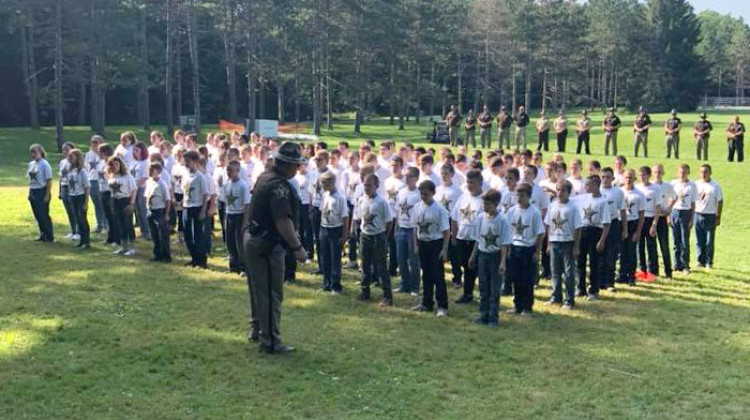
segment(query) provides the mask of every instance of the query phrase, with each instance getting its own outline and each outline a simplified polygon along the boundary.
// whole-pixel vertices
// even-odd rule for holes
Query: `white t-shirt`
[[[67,176],[71,168],[70,162],[66,159],[68,158],[64,158],[59,161],[58,168],[58,174],[60,182],[60,186],[68,186],[68,180]]]
[[[170,199],[169,190],[164,180],[160,178],[155,182],[152,177],[146,181],[144,194],[149,210],[157,210],[166,208],[166,204]]]
[[[549,206],[549,198],[539,185],[533,183],[532,187],[532,192],[530,198],[530,204],[536,207],[543,213]]]
[[[332,193],[325,192],[323,198],[321,209],[321,227],[332,228],[343,226],[343,220],[348,217],[348,207],[345,197],[337,190]]]
[[[657,206],[662,207],[662,195],[661,188],[657,185],[652,183],[647,186],[641,184],[637,184],[636,187],[642,194],[645,198],[646,204],[644,215],[646,217],[655,217],[656,208]]]
[[[394,218],[398,216],[397,201],[399,192],[406,186],[405,182],[401,179],[390,176],[385,181],[385,196],[390,206],[391,212]]]
[[[126,175],[117,175],[112,178],[108,180],[109,188],[112,192],[112,198],[123,198],[130,197],[133,192],[137,189],[135,181],[131,174],[127,173]]]
[[[614,186],[610,188],[606,188],[602,187],[600,191],[607,201],[609,208],[611,220],[620,220],[622,210],[626,210],[625,196],[620,188]]]
[[[210,195],[210,187],[206,176],[199,171],[191,172],[188,170],[183,177],[182,182],[182,188],[184,192],[183,203],[183,207],[188,208],[192,208],[201,207],[203,204],[202,199],[206,196]]]
[[[310,193],[312,197],[312,206],[318,208],[322,205],[322,199],[324,191],[322,185],[320,181],[320,176],[327,171],[327,167],[326,170],[321,172],[315,171],[307,173],[312,176],[312,181],[310,187]]]
[[[46,188],[47,184],[52,178],[51,166],[46,159],[40,159],[36,161],[30,161],[28,164],[27,175],[29,178],[29,185],[30,189],[37,189]]]
[[[697,187],[695,183],[691,181],[683,182],[678,179],[671,181],[672,186],[675,193],[675,203],[672,209],[681,210],[690,210],[696,203],[698,194],[697,193]]]
[[[127,168],[131,168],[134,161],[133,150],[133,146],[131,145],[126,147],[121,144],[117,144],[119,145],[115,148],[114,155],[121,157],[124,163]]]
[[[624,195],[627,211],[627,221],[633,221],[638,220],[640,216],[640,212],[645,212],[646,200],[642,193],[637,189],[633,189],[629,191],[623,188],[622,190]]]
[[[101,178],[99,171],[100,164],[102,160],[98,153],[90,149],[85,155],[84,159],[84,163],[87,173],[90,182],[99,182]]]
[[[182,181],[188,171],[186,167],[178,163],[176,163],[173,167],[171,172],[171,176],[173,188],[175,194],[184,194],[182,186]]]
[[[416,224],[412,217],[413,210],[416,204],[422,201],[421,200],[420,191],[416,188],[410,191],[408,187],[400,190],[397,195],[396,200],[396,212],[395,214],[398,226],[406,229],[415,228]]]
[[[456,203],[463,193],[461,189],[454,184],[448,186],[442,185],[437,186],[435,195],[434,196],[434,200],[442,206],[448,211],[449,217],[452,213]]]
[[[311,187],[313,180],[313,176],[308,172],[303,174],[298,172],[295,176],[296,184],[298,189],[298,193],[302,205],[311,205]]]
[[[68,194],[71,196],[77,196],[84,195],[86,191],[85,190],[90,188],[90,182],[88,176],[88,171],[85,169],[80,169],[80,170],[76,168],[69,171],[67,175],[67,181],[69,188]]]
[[[511,191],[507,186],[501,191],[501,199],[499,205],[500,210],[506,215],[511,208],[517,204],[517,193],[515,189]]]
[[[226,203],[226,210],[227,214],[244,214],[245,206],[249,204],[251,200],[251,194],[249,186],[247,184],[246,180],[240,177],[235,181],[230,180],[229,178],[222,188],[222,194]]]
[[[551,203],[545,218],[545,223],[549,228],[549,242],[571,242],[575,240],[575,231],[583,226],[583,222],[579,210],[576,205],[569,201],[563,204],[558,199]]]
[[[424,181],[429,180],[433,182],[437,186],[442,184],[442,180],[440,176],[434,170],[429,174],[425,174],[420,171],[420,177],[418,178],[417,187]],[[453,181],[454,185],[458,185],[459,187],[465,183],[465,175],[463,178],[463,182],[456,182],[462,179],[459,175],[458,177],[459,172],[455,172],[453,177]]]
[[[212,181],[216,186],[218,190],[217,200],[221,202],[225,202],[224,193],[224,186],[228,180],[228,176],[226,171],[226,167],[217,166],[214,171],[212,175]]]
[[[542,220],[540,211],[535,206],[529,206],[525,209],[521,209],[520,205],[514,205],[508,212],[507,216],[511,229],[512,245],[517,246],[530,247],[535,245],[537,240],[538,236],[544,234],[545,230],[544,224]]]
[[[450,229],[448,211],[439,203],[433,199],[432,203],[428,205],[421,201],[416,204],[412,212],[412,219],[414,224],[417,228],[417,238],[421,241],[431,241],[438,240],[443,238],[443,233]]]
[[[136,183],[141,182],[145,182],[146,179],[149,178],[148,167],[148,160],[135,160],[130,168],[131,175],[133,176],[136,181]]]
[[[362,233],[369,235],[376,235],[385,232],[387,223],[392,221],[392,217],[389,206],[385,199],[380,194],[376,194],[372,198],[364,194],[359,199],[358,206],[359,208],[358,213],[360,216],[361,224],[360,228]]]
[[[341,186],[341,190],[350,204],[354,204],[356,202],[356,198],[354,194],[357,186],[360,182],[360,172],[350,168],[345,170],[342,174]]]
[[[571,196],[575,196],[577,195],[584,194],[585,192],[585,178],[577,179],[571,176],[570,175],[567,179],[572,185]]]
[[[695,182],[697,189],[697,198],[695,212],[702,214],[717,214],[719,202],[723,201],[723,193],[721,187],[713,180],[707,182],[700,180]]]
[[[456,238],[462,240],[473,241],[477,241],[479,219],[483,211],[483,204],[481,194],[473,196],[467,193],[462,195],[455,204],[450,218],[457,223],[458,227]]]
[[[662,198],[662,216],[664,216],[664,213],[672,202],[674,202],[676,198],[676,194],[674,188],[670,182],[664,182],[660,183],[653,183],[661,188]]]
[[[512,241],[510,230],[510,226],[506,217],[498,210],[494,215],[490,215],[485,212],[482,213],[479,222],[477,241],[478,252],[491,253],[499,252],[503,246],[509,246]]]
[[[591,193],[587,193],[578,196],[570,200],[579,208],[580,215],[583,221],[583,226],[586,227],[591,226],[599,228],[603,228],[604,225],[611,223],[612,218],[610,214],[610,208],[606,198],[602,195],[595,197]]]

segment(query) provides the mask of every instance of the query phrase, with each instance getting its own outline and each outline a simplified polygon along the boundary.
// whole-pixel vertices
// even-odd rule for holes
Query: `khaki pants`
[[[449,129],[450,145],[453,147],[457,146],[459,141],[459,129],[456,125],[456,127],[450,127]]]
[[[498,130],[499,148],[503,149],[503,142],[505,141],[506,148],[508,149],[511,147],[510,142],[510,129],[509,127],[507,128],[498,128]]]
[[[647,154],[648,132],[643,132],[641,133],[635,133],[634,142],[634,156],[638,158],[638,150],[642,144],[644,154],[642,155],[647,158]]]
[[[470,143],[472,147],[476,148],[476,129],[469,129],[471,130],[466,130],[466,140],[464,143],[467,147]]]
[[[516,149],[520,149],[521,148],[521,144],[523,145],[523,149],[526,149],[526,127],[516,127],[515,136],[515,145]]]
[[[274,245],[266,256],[260,254],[265,241],[246,232],[243,238],[243,248],[245,260],[245,267],[247,271],[251,305],[250,321],[251,335],[256,334],[260,340],[261,345],[272,350],[281,343],[279,326],[281,318],[281,305],[283,298],[283,285],[285,265],[285,250],[280,244]]]
[[[617,139],[618,133],[616,130],[609,132],[605,132],[605,155],[609,155],[610,144],[612,148],[612,155],[617,155],[618,151],[617,146]]]
[[[672,153],[670,152],[674,151],[674,155],[675,159],[679,159],[679,133],[667,135],[665,140],[666,142],[667,158],[670,158]]]
[[[488,128],[480,128],[480,139],[481,147],[484,148],[491,147],[491,130]]]
[[[708,155],[709,135],[704,137],[696,137],[696,156],[698,160],[703,160],[708,161]]]

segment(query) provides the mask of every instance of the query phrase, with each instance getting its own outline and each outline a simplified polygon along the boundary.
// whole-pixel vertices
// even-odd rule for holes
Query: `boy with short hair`
[[[454,303],[461,304],[473,302],[473,293],[476,276],[476,268],[468,264],[476,243],[478,223],[482,208],[481,191],[482,176],[479,170],[470,170],[467,174],[466,188],[468,192],[460,197],[454,207],[451,217],[453,221],[451,227],[452,239],[457,250],[463,271],[463,295]]]
[[[422,271],[423,297],[421,303],[413,308],[414,311],[432,311],[433,305],[433,292],[437,301],[437,317],[444,317],[448,315],[448,297],[444,274],[444,262],[447,257],[450,229],[448,210],[434,199],[436,189],[434,183],[428,180],[420,183],[419,190],[421,201],[415,205],[412,217],[417,226],[414,238],[417,242],[416,247]]]
[[[341,280],[341,263],[342,247],[347,238],[349,217],[346,199],[338,190],[336,184],[336,175],[331,171],[327,171],[321,176],[320,181],[325,192],[323,198],[321,208],[321,223],[320,242],[322,259],[321,264],[323,275],[322,291],[338,294],[342,291]]]
[[[611,218],[607,201],[600,192],[601,178],[597,175],[591,175],[586,180],[585,186],[587,193],[577,197],[579,210],[583,221],[580,244],[580,251],[578,259],[578,273],[577,296],[586,296],[587,300],[592,301],[598,300],[598,295],[602,281],[604,264],[603,253],[611,224]],[[590,283],[587,291],[586,287],[586,272],[587,260],[590,260]]]
[[[361,293],[358,300],[366,301],[370,299],[370,285],[374,278],[380,280],[383,296],[379,306],[392,306],[392,294],[390,277],[387,268],[386,254],[387,240],[387,232],[392,226],[392,219],[389,206],[385,199],[377,193],[379,181],[375,174],[368,174],[364,179],[363,185],[365,194],[359,198],[357,211],[358,215],[353,218],[361,220],[360,231],[360,246],[362,262],[362,272]]]
[[[199,169],[201,157],[197,151],[190,150],[184,153],[183,158],[187,170],[182,176],[182,189],[184,193],[183,202],[184,232],[186,245],[191,256],[191,260],[187,265],[195,267],[207,268],[207,261],[204,236],[206,235],[204,224],[207,216],[209,193],[209,187],[207,179]]]
[[[544,304],[563,304],[563,309],[573,309],[575,302],[575,278],[576,262],[579,254],[580,232],[583,223],[578,210],[575,205],[570,202],[569,197],[573,186],[566,180],[560,180],[556,186],[557,194],[557,199],[551,203],[545,219],[545,224],[547,225],[548,241],[546,252],[550,257],[552,284],[552,293],[550,299]],[[563,277],[564,276],[565,299],[563,299]]]
[[[241,175],[241,164],[237,161],[230,161],[226,168],[228,180],[223,186],[222,194],[226,204],[226,244],[229,257],[229,271],[235,273],[242,273],[245,269],[240,252],[240,246],[242,239],[242,229],[244,217],[247,213],[250,204],[251,196],[250,189],[247,182]]]
[[[607,238],[604,254],[602,281],[601,287],[614,292],[615,273],[616,263],[619,255],[621,242],[626,239],[628,235],[627,219],[627,208],[624,194],[621,189],[614,186],[614,173],[613,169],[609,167],[605,167],[601,172],[602,185],[601,192],[607,201],[609,207],[611,220],[610,229]]]
[[[453,178],[455,171],[453,165],[447,164],[442,166],[440,170],[441,174],[442,184],[436,187],[436,192],[433,199],[446,209],[449,215],[449,223],[453,221],[450,218],[456,203],[463,193],[461,189],[453,183]],[[454,288],[458,288],[462,287],[462,270],[460,261],[456,247],[451,239],[448,242],[448,259],[450,260],[452,275],[452,283]]]
[[[170,262],[169,237],[170,230],[169,223],[169,212],[171,205],[171,196],[169,188],[161,176],[164,167],[159,163],[152,163],[149,168],[149,178],[146,182],[144,194],[148,208],[148,221],[149,229],[153,243],[153,257],[150,261]]]
[[[526,184],[521,184],[516,190],[518,203],[508,211],[507,217],[510,224],[512,241],[508,258],[509,278],[513,285],[514,293],[514,303],[515,307],[507,312],[525,315],[530,315],[533,309],[534,296],[533,291],[536,278],[534,270],[539,259],[545,229],[539,210],[530,204],[531,188]]]
[[[627,210],[627,224],[628,234],[627,238],[622,241],[621,248],[619,282],[631,285],[635,285],[636,247],[640,240],[640,236],[644,229],[645,220],[644,211],[645,213],[646,200],[642,193],[634,187],[635,173],[632,169],[626,169],[623,174],[622,179],[622,189],[625,199]]]
[[[689,180],[690,167],[686,164],[681,164],[678,168],[677,172],[678,178],[671,182],[673,188],[675,192],[676,197],[670,217],[674,240],[674,266],[675,270],[681,271],[685,274],[689,274],[690,270],[690,233],[693,223],[696,202],[697,200],[697,189],[696,184]]]
[[[480,299],[479,306],[480,315],[474,322],[495,327],[499,321],[499,311],[501,291],[506,269],[506,263],[508,252],[508,248],[511,244],[510,227],[506,218],[498,208],[501,196],[498,191],[490,189],[482,193],[483,213],[479,222],[477,244],[470,259],[470,265],[478,267]]]
[[[398,268],[401,278],[401,285],[398,292],[409,293],[413,296],[417,296],[419,289],[419,259],[416,250],[415,230],[417,223],[412,218],[413,209],[421,201],[420,192],[416,186],[419,175],[417,168],[411,167],[406,169],[405,186],[397,193],[396,202],[395,224],[396,228],[395,237]]]
[[[636,277],[646,281],[653,281],[659,272],[658,264],[657,245],[656,237],[658,220],[661,214],[662,200],[662,195],[661,188],[650,182],[651,174],[651,170],[649,166],[642,166],[639,170],[639,178],[641,182],[635,187],[644,195],[646,202],[644,213],[644,221],[643,230],[638,247],[638,257],[640,269],[640,273],[636,273]]]

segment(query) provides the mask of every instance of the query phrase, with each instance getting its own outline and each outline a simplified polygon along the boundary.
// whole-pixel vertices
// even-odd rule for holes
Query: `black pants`
[[[452,283],[457,286],[462,285],[462,278],[463,272],[461,266],[461,264],[456,245],[454,245],[452,241],[449,241],[448,250],[448,258],[450,262],[452,275]],[[453,222],[449,221],[449,226]]]
[[[226,245],[229,256],[229,267],[230,271],[238,273],[244,271],[244,267],[242,263],[241,251],[242,233],[242,223],[244,215],[242,212],[238,214],[226,214]]]
[[[577,143],[577,154],[581,154],[582,146],[585,145],[585,152],[588,156],[590,153],[590,134],[588,130],[583,132],[578,133],[577,138],[578,142]]]
[[[219,219],[221,225],[222,237],[222,242],[226,247],[227,245],[226,222],[226,203],[221,201],[217,200],[217,211]]]
[[[596,295],[599,291],[602,280],[603,253],[596,250],[596,246],[602,235],[602,228],[591,226],[582,227],[581,233],[580,246],[578,261],[578,281],[576,289],[577,294],[581,295],[586,293]],[[590,262],[590,278],[588,291],[586,287],[586,273],[587,261]]]
[[[80,236],[80,240],[79,245],[90,245],[90,228],[87,216],[86,206],[88,199],[84,193],[80,195],[70,195],[69,199],[71,206],[72,213],[77,229],[77,231]]]
[[[657,223],[657,238],[661,254],[662,254],[662,260],[664,268],[664,273],[667,278],[672,278],[672,266],[669,242],[669,227],[667,219],[667,216],[661,216]],[[658,263],[656,269],[655,275],[658,275]]]
[[[315,253],[316,259],[320,268],[320,262],[322,258],[320,247],[320,234],[321,216],[321,211],[319,207],[311,206],[310,216],[311,220],[311,226],[313,241],[312,240],[313,245],[309,255],[312,257],[313,253]]]
[[[638,246],[638,253],[639,267],[641,271],[647,271],[654,275],[658,275],[657,241],[656,237],[651,237],[649,233],[650,228],[653,222],[653,217],[645,217],[640,239]],[[646,258],[648,253],[648,261]]]
[[[108,228],[107,235],[106,244],[119,243],[117,225],[114,215],[112,194],[111,191],[101,191],[100,194],[101,205]]]
[[[567,136],[568,134],[568,130],[566,129],[561,132],[556,134],[557,146],[557,151],[560,152],[565,152]]]
[[[541,260],[542,266],[542,272],[539,278],[551,279],[551,274],[550,255],[546,252],[542,252]],[[543,240],[543,250],[546,250],[548,246],[548,239],[549,239],[546,233]]]
[[[738,138],[736,139],[728,139],[728,161],[733,162],[736,154],[737,162],[744,162],[744,138]]]
[[[171,261],[169,242],[170,227],[168,223],[168,217],[165,213],[165,209],[153,209],[149,211],[148,218],[148,223],[150,235],[153,243],[153,251],[154,259],[160,261]],[[167,218],[165,221],[165,215]]]
[[[515,309],[517,313],[524,311],[532,311],[533,307],[534,299],[535,268],[537,264],[533,261],[533,257],[536,247],[534,246],[530,247],[511,245],[508,260],[508,280],[513,284]]]
[[[476,267],[472,268],[469,267],[469,261],[476,243],[475,241],[457,239],[456,244],[458,257],[463,273],[463,292],[464,296],[472,297],[473,295],[477,273]]]
[[[419,241],[419,257],[422,270],[423,296],[422,305],[430,310],[433,310],[433,292],[437,301],[438,308],[448,309],[448,304],[447,289],[445,280],[444,267],[444,261],[440,260],[440,255],[443,245],[443,239],[432,241]]]
[[[549,147],[549,130],[545,130],[538,133],[538,146],[536,150],[539,151],[543,149],[544,151],[548,151]]]
[[[310,210],[311,206],[308,204],[299,205],[299,231],[301,244],[311,258],[312,258],[313,246],[313,242],[312,223],[310,217]]]
[[[605,288],[614,287],[616,264],[620,251],[622,229],[621,220],[612,220],[606,242],[605,248],[603,252],[603,256],[604,260],[602,266],[601,282],[600,287]]]
[[[620,243],[620,268],[618,282],[630,284],[634,284],[635,280],[636,254],[637,241],[635,242],[631,239],[637,228],[638,222],[637,220],[627,221],[628,227],[628,237]]]
[[[361,286],[362,294],[369,297],[370,285],[376,280],[380,282],[384,299],[392,299],[391,280],[388,271],[386,258],[387,236],[386,231],[375,235],[360,234],[360,246],[362,262],[362,277]]]
[[[37,222],[40,233],[40,239],[50,242],[54,240],[53,227],[49,212],[49,200],[45,200],[46,192],[46,188],[40,188],[38,189],[30,189],[28,198],[35,218]]]
[[[130,203],[130,197],[125,197],[121,198],[113,198],[113,213],[116,227],[117,243],[123,245],[133,241],[134,240],[133,217],[132,206],[130,210],[126,210]]]
[[[398,268],[398,260],[396,244],[395,234],[397,222],[394,218],[393,223],[394,228],[390,229],[388,233],[388,270],[391,276],[396,276]]]
[[[184,232],[184,209],[178,211],[175,207],[176,221],[176,225],[178,232]],[[176,203],[182,203],[183,202],[184,194],[178,193],[174,193]],[[181,208],[182,204],[180,204]]]
[[[184,217],[184,227],[185,243],[191,256],[191,261],[193,265],[204,266],[207,261],[204,235],[206,234],[205,230],[206,220],[200,221],[199,216],[203,207],[192,207],[183,209]]]

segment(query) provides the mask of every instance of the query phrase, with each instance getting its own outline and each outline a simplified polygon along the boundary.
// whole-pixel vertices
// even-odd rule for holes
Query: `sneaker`
[[[347,264],[347,268],[352,269],[356,269],[357,267],[357,262],[355,261],[351,261]]]
[[[598,296],[595,294],[591,293],[587,295],[586,298],[587,301],[595,301],[599,300]]]
[[[421,304],[415,306],[410,309],[411,311],[420,312],[427,312],[431,310],[425,306]]]
[[[125,249],[121,247],[119,247],[112,253],[116,255],[123,254],[125,251]]]
[[[523,310],[522,312],[521,310],[520,316],[526,317],[530,317],[534,315],[533,314],[531,311],[527,310]]]
[[[62,238],[67,239],[72,239],[74,235],[75,234],[70,233],[66,235]]]
[[[616,288],[613,286],[608,286],[606,290],[610,292],[614,293],[616,292]]]
[[[454,289],[459,289],[463,287],[462,283],[460,282],[453,282],[452,284]]]
[[[567,310],[571,310],[573,309],[573,305],[571,303],[567,303],[567,302],[562,305],[562,309]]]
[[[123,255],[128,256],[134,256],[136,253],[134,249],[130,249],[126,251],[125,251]]]
[[[410,296],[414,297],[418,297],[419,295],[418,293],[414,292],[410,292]]]
[[[506,309],[505,313],[510,314],[518,314],[521,312],[518,312],[515,308],[511,308],[507,310]]]
[[[709,271],[713,269],[713,268],[712,264],[708,264],[705,269],[707,270],[705,271]]]
[[[690,270],[688,269],[683,269],[682,272],[683,275],[688,275],[690,274]]]
[[[487,320],[485,316],[480,316],[473,320],[473,322],[476,324],[485,325],[487,324]]]
[[[473,301],[473,297],[472,296],[462,295],[459,299],[455,300],[455,302],[453,303],[460,304],[465,304],[469,303]]]
[[[499,320],[495,318],[492,318],[488,320],[486,325],[489,327],[494,328],[500,327],[499,326]]]
[[[72,235],[70,239],[74,241],[78,241],[80,240],[80,236],[79,234],[76,234]]]
[[[561,302],[554,300],[551,299],[544,302],[543,305],[549,306],[552,305],[557,305],[561,304]]]
[[[341,295],[341,291],[337,290],[332,290],[331,293],[333,295]]]
[[[448,315],[448,310],[444,308],[438,308],[436,315],[436,317],[447,317]]]
[[[380,307],[393,306],[392,299],[388,298],[383,298],[379,304]]]

